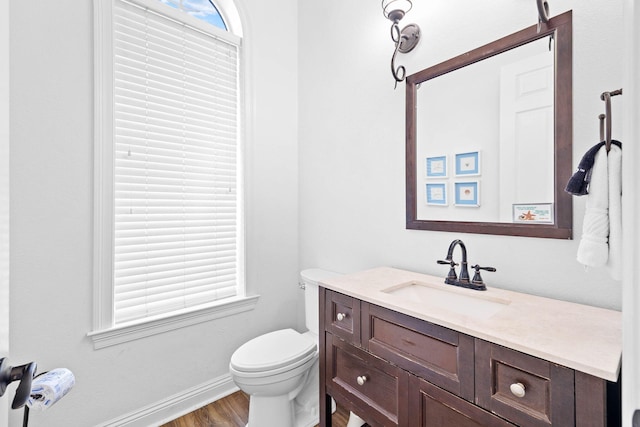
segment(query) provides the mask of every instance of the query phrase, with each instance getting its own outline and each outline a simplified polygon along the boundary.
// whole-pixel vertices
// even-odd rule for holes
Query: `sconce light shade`
[[[384,16],[389,19],[395,22],[401,20],[404,16],[412,7],[412,2],[409,0],[382,0],[382,7]]]

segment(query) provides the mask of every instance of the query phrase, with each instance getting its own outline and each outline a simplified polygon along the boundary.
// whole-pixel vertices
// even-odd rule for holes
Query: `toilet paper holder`
[[[72,372],[65,368],[59,368],[55,369],[35,375],[37,367],[36,363],[32,362],[22,365],[14,367],[10,366],[5,358],[0,358],[0,398],[4,395],[9,384],[15,381],[19,382],[12,404],[12,409],[18,409],[24,406],[23,427],[27,427],[29,419],[29,410],[31,406],[42,411],[52,405],[66,395],[75,384],[75,378]]]
[[[9,384],[15,381],[21,381],[16,389],[16,393],[12,403],[12,409],[18,409],[25,405],[30,395],[32,383],[37,367],[36,363],[32,362],[22,365],[14,367],[10,366],[9,365],[5,358],[0,358],[0,397],[4,395],[6,389]]]

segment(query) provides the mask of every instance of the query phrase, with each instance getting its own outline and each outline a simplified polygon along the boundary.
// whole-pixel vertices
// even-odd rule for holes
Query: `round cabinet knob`
[[[357,377],[357,381],[358,385],[363,386],[367,380],[367,377],[363,375],[364,376],[359,376]]]
[[[510,385],[510,390],[512,394],[519,398],[520,398],[524,397],[526,393],[525,386],[521,383],[518,382]]]
[[[342,313],[337,313],[336,317],[338,321],[342,321],[343,320],[347,317],[346,314]]]

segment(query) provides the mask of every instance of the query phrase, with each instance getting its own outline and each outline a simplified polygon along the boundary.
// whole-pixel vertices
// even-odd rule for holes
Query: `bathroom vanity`
[[[331,396],[342,406],[356,413],[372,426],[614,426],[620,424],[620,397],[619,376],[622,342],[620,312],[492,288],[483,292],[445,285],[442,278],[384,267],[329,279],[320,287],[320,427],[331,426]]]

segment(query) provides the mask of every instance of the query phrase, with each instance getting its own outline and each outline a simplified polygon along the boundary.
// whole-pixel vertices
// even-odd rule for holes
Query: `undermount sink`
[[[499,312],[508,305],[510,301],[485,295],[480,291],[471,291],[460,288],[443,289],[442,286],[436,286],[421,282],[411,281],[382,290],[382,292],[424,305],[446,310],[472,317],[481,318],[487,318]],[[468,292],[476,292],[477,295],[470,296]]]

